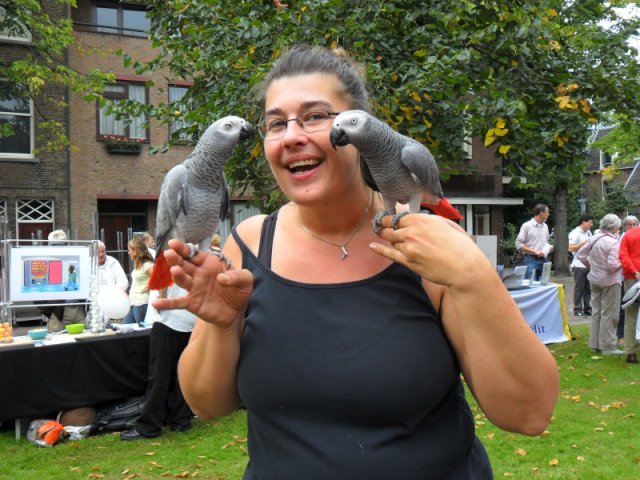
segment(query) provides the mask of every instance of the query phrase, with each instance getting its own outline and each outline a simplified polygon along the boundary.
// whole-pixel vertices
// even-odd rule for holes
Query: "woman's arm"
[[[384,228],[380,236],[391,243],[392,248],[376,243],[371,245],[372,250],[404,265],[424,277],[427,291],[440,312],[445,331],[455,351],[466,381],[487,417],[500,428],[530,435],[542,434],[551,418],[559,390],[557,369],[553,357],[528,326],[517,306],[486,257],[470,238],[446,220],[432,215],[415,214],[402,217],[399,229]],[[383,226],[390,227],[390,217],[383,217]]]
[[[224,263],[216,256],[200,252],[191,259],[186,259],[190,249],[180,241],[172,240],[168,243],[171,249],[165,252],[175,282],[189,292],[187,296],[156,300],[153,305],[158,309],[183,308],[195,314],[198,320],[188,345],[181,356],[178,368],[181,389],[192,410],[202,418],[220,417],[232,412],[240,405],[236,384],[236,374],[244,312],[253,288],[253,276],[249,271],[237,269],[226,270]],[[234,239],[230,236],[225,245],[224,252],[234,265],[241,265],[242,255]]]

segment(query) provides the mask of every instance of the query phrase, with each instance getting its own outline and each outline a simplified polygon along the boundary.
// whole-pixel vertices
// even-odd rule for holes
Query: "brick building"
[[[66,124],[68,111],[60,104],[67,99],[66,89],[59,85],[47,84],[36,98],[32,100],[11,89],[8,83],[0,77],[0,119],[14,126],[14,136],[0,138],[0,216],[7,236],[14,238],[36,238],[40,235],[45,236],[56,227],[69,225],[70,209],[69,185],[70,181],[70,159],[65,151],[52,152],[38,151],[37,147],[53,140],[48,132],[40,127],[41,122],[52,120]],[[32,52],[31,35],[26,29],[20,34],[0,31],[0,45],[2,62],[9,64]],[[52,18],[61,18],[65,15],[63,6],[53,1],[43,1],[43,7]]]

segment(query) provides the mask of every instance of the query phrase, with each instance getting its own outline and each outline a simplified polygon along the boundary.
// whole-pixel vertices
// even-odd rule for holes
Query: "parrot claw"
[[[396,231],[399,227],[399,222],[402,217],[410,213],[409,211],[404,211],[398,213],[394,215],[392,222],[392,228]]]
[[[185,259],[190,260],[198,253],[199,249],[198,245],[197,244],[187,243],[187,245],[189,248],[189,253],[185,258]]]
[[[382,228],[381,219],[384,215],[388,215],[391,213],[387,210],[381,210],[383,211],[378,211],[375,215],[372,222],[374,233],[379,234]]]
[[[215,248],[211,248],[208,252],[218,257],[221,261],[225,263],[226,267],[227,270],[231,268],[232,263],[230,259],[219,249]]]

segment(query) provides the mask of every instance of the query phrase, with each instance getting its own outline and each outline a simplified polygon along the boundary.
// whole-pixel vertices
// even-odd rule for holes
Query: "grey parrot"
[[[418,213],[422,205],[439,214],[448,218],[462,218],[444,197],[439,179],[438,170],[434,157],[427,148],[420,143],[395,131],[386,124],[365,111],[359,110],[350,110],[341,113],[335,117],[330,134],[330,140],[333,147],[351,144],[359,150],[362,174],[365,181],[371,188],[381,193],[384,202],[385,210],[377,213],[374,219],[374,230],[379,231],[381,217],[388,214],[394,215],[393,225],[395,229],[401,216],[407,213]],[[396,213],[396,203],[409,204],[409,212]]]
[[[227,116],[216,121],[208,127],[199,140],[194,150],[182,163],[175,166],[165,175],[160,192],[156,222],[156,240],[157,252],[155,264],[148,286],[153,290],[160,290],[172,284],[169,268],[163,253],[169,239],[176,238],[188,243],[193,256],[199,249],[208,249],[211,237],[217,230],[220,221],[225,218],[229,203],[229,189],[224,173],[226,162],[240,142],[253,137],[254,129],[250,123],[236,116]],[[229,263],[221,253],[212,252],[216,254]]]

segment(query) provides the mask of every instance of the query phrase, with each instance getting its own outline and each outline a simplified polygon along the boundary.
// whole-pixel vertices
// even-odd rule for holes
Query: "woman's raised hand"
[[[186,309],[204,321],[223,327],[230,326],[241,318],[253,289],[253,275],[247,270],[226,269],[226,265],[219,257],[200,251],[194,257],[189,258],[190,248],[183,242],[174,239],[167,242],[170,248],[164,252],[167,261],[171,267],[171,271],[175,284],[188,291],[187,296],[158,299],[152,305],[158,309]]]
[[[467,233],[456,223],[436,215],[420,214],[407,214],[400,219],[397,229],[392,228],[392,216],[384,216],[381,221],[383,227],[379,234],[381,238],[389,242],[391,246],[373,242],[370,247],[374,252],[406,266],[429,281],[446,286],[460,285],[469,280],[475,281],[474,275],[492,268],[486,257]]]

